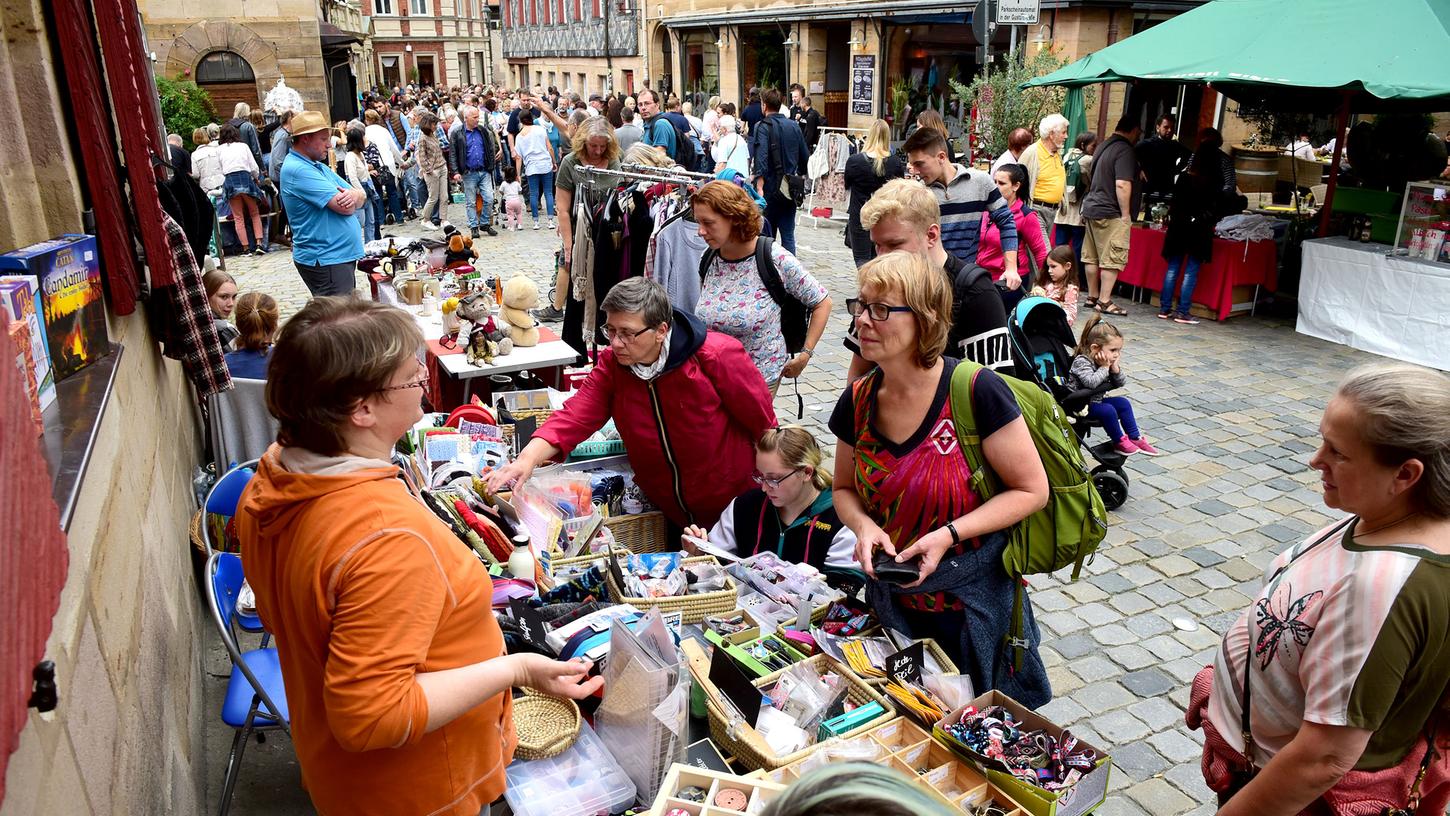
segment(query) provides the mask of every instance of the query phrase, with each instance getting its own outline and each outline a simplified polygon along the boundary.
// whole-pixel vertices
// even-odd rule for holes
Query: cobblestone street
[[[1110,751],[1116,764],[1104,816],[1206,814],[1217,808],[1199,770],[1201,733],[1187,731],[1182,715],[1193,675],[1211,659],[1221,634],[1249,604],[1270,559],[1329,519],[1307,460],[1318,443],[1319,415],[1336,381],[1354,365],[1380,358],[1295,334],[1292,321],[1248,316],[1190,327],[1154,319],[1151,307],[1126,303],[1132,314],[1116,321],[1126,338],[1123,366],[1139,423],[1165,455],[1130,457],[1130,499],[1113,517],[1109,537],[1077,583],[1037,576],[1032,589],[1055,697],[1040,713]],[[832,442],[824,424],[841,390],[849,356],[840,343],[848,321],[841,305],[854,291],[854,268],[836,225],[812,229],[806,218],[799,230],[801,260],[830,290],[836,312],[813,362],[799,383],[807,424],[824,444]],[[555,235],[528,230],[478,240],[483,269],[515,269],[533,276],[546,293],[551,281]],[[307,293],[284,250],[263,257],[227,259],[240,291],[262,290],[279,299],[285,317],[305,303]],[[274,777],[251,766],[235,802],[234,813],[277,813]],[[796,416],[795,392],[789,383],[782,386],[776,405],[782,423]],[[225,748],[214,744],[205,751],[215,764],[225,758]],[[249,795],[248,780],[263,780],[268,790]],[[396,235],[414,235],[412,223],[384,231]],[[448,214],[461,224],[462,206],[450,205]],[[1197,627],[1185,632],[1173,622],[1192,621]],[[283,737],[278,754],[291,751]],[[207,779],[220,782],[219,766]]]

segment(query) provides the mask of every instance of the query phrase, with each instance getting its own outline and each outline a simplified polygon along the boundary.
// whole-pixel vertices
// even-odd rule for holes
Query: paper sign
[[[922,643],[918,641],[887,657],[887,672],[890,677],[898,679],[908,684],[917,685],[921,684],[921,669],[924,658],[924,648]]]
[[[759,716],[763,696],[724,649],[716,648],[712,653],[708,679],[735,707],[746,722],[754,728]]]
[[[528,633],[531,640],[535,643],[541,645],[546,642],[547,632],[547,625],[534,609],[530,607],[524,599],[515,598],[510,600],[509,604],[511,613],[515,620],[521,623]]]

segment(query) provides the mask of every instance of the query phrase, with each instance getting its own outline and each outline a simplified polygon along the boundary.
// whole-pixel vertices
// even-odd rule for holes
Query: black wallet
[[[902,585],[913,583],[920,577],[920,557],[913,558],[905,562],[898,563],[894,557],[882,550],[877,552],[872,561],[872,567],[877,579],[881,581]]]

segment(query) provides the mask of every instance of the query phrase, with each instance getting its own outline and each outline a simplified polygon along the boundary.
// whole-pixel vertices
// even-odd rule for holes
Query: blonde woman
[[[876,251],[869,231],[862,227],[860,216],[862,208],[875,192],[889,180],[904,177],[906,167],[902,157],[893,153],[890,146],[890,127],[884,120],[878,119],[871,125],[864,148],[850,157],[845,166],[844,183],[849,195],[847,243],[851,249],[855,263],[858,268],[876,256]]]
[[[755,445],[755,487],[730,502],[708,534],[702,526],[686,526],[683,549],[694,554],[696,546],[689,538],[705,539],[718,548],[744,557],[768,551],[787,561],[810,564],[818,569],[859,567],[854,557],[855,535],[841,521],[834,510],[831,473],[823,466],[823,453],[815,438],[805,429],[794,425],[767,430]]]
[[[720,96],[711,96],[702,115],[703,128],[702,133],[702,140],[708,148],[717,136],[716,131],[718,120],[721,115],[720,106]]]

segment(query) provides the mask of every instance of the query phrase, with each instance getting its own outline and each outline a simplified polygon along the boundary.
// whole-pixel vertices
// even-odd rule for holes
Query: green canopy
[[[1069,128],[1066,145],[1075,145],[1077,136],[1088,129],[1084,92],[1081,87],[1070,87],[1067,92],[1062,113],[1069,121]]]
[[[1262,101],[1286,111],[1327,111],[1339,109],[1348,93],[1350,107],[1359,113],[1392,110],[1445,111],[1450,103],[1450,0],[1213,0],[1028,83],[1024,87],[1050,85],[1081,86],[1105,82],[1142,80],[1207,84],[1227,96],[1244,101]]]

